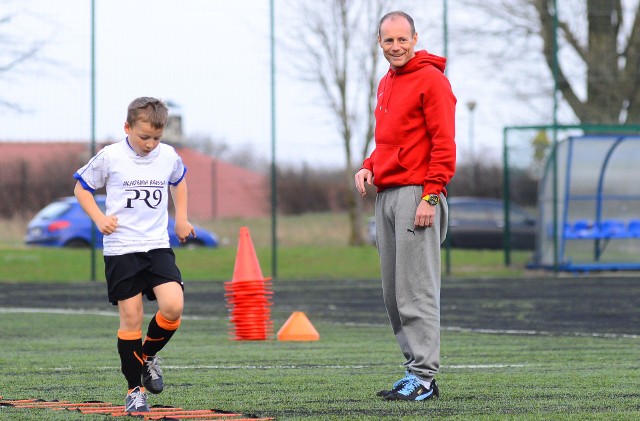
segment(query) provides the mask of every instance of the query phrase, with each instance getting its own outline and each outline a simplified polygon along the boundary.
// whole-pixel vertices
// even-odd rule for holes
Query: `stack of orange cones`
[[[247,227],[240,227],[238,247],[232,281],[225,283],[225,294],[230,314],[230,337],[234,340],[263,340],[270,339],[273,335],[273,323],[270,319],[271,313],[270,306],[274,303],[270,300],[272,295],[270,278],[263,277],[254,247]]]

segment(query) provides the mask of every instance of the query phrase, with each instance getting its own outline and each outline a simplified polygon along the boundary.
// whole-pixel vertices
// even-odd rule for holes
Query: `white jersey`
[[[73,175],[86,190],[93,191],[106,185],[106,215],[115,215],[118,219],[118,227],[112,234],[103,236],[103,252],[105,256],[119,255],[136,252],[144,252],[154,249],[170,247],[167,229],[168,223],[168,207],[169,185],[176,185],[183,179],[186,169],[180,157],[171,146],[161,143],[147,156],[138,156],[126,140],[107,146],[100,151],[84,166]]]

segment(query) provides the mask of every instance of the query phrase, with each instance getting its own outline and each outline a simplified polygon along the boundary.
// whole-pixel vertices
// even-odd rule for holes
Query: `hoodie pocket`
[[[402,164],[400,158],[401,148],[396,145],[390,145],[378,144],[373,158],[373,171],[376,182],[376,185],[382,186],[403,185],[410,177],[412,171]]]

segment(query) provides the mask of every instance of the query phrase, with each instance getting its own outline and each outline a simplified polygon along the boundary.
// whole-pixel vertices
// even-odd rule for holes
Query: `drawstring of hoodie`
[[[387,72],[387,76],[384,79],[382,94],[383,95],[382,102],[379,108],[381,112],[383,109],[385,114],[386,114],[388,110],[388,105],[390,98],[393,85],[393,81],[395,77],[396,72],[391,69]],[[388,90],[387,88],[388,85]]]

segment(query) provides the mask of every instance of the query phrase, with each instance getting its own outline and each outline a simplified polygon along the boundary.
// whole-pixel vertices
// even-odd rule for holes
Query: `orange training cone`
[[[320,335],[303,312],[294,312],[284,324],[277,334],[277,339],[280,341],[319,341]]]
[[[266,281],[271,278],[263,278],[262,272],[259,263],[250,235],[248,227],[244,226],[240,228],[238,246],[232,281]]]
[[[231,325],[229,333],[234,340],[265,340],[273,336],[273,323],[270,319],[270,307],[272,303],[269,297],[272,295],[270,278],[263,278],[258,259],[247,227],[241,227],[239,237],[237,253],[232,281],[225,283],[225,295],[230,312],[229,320]]]

